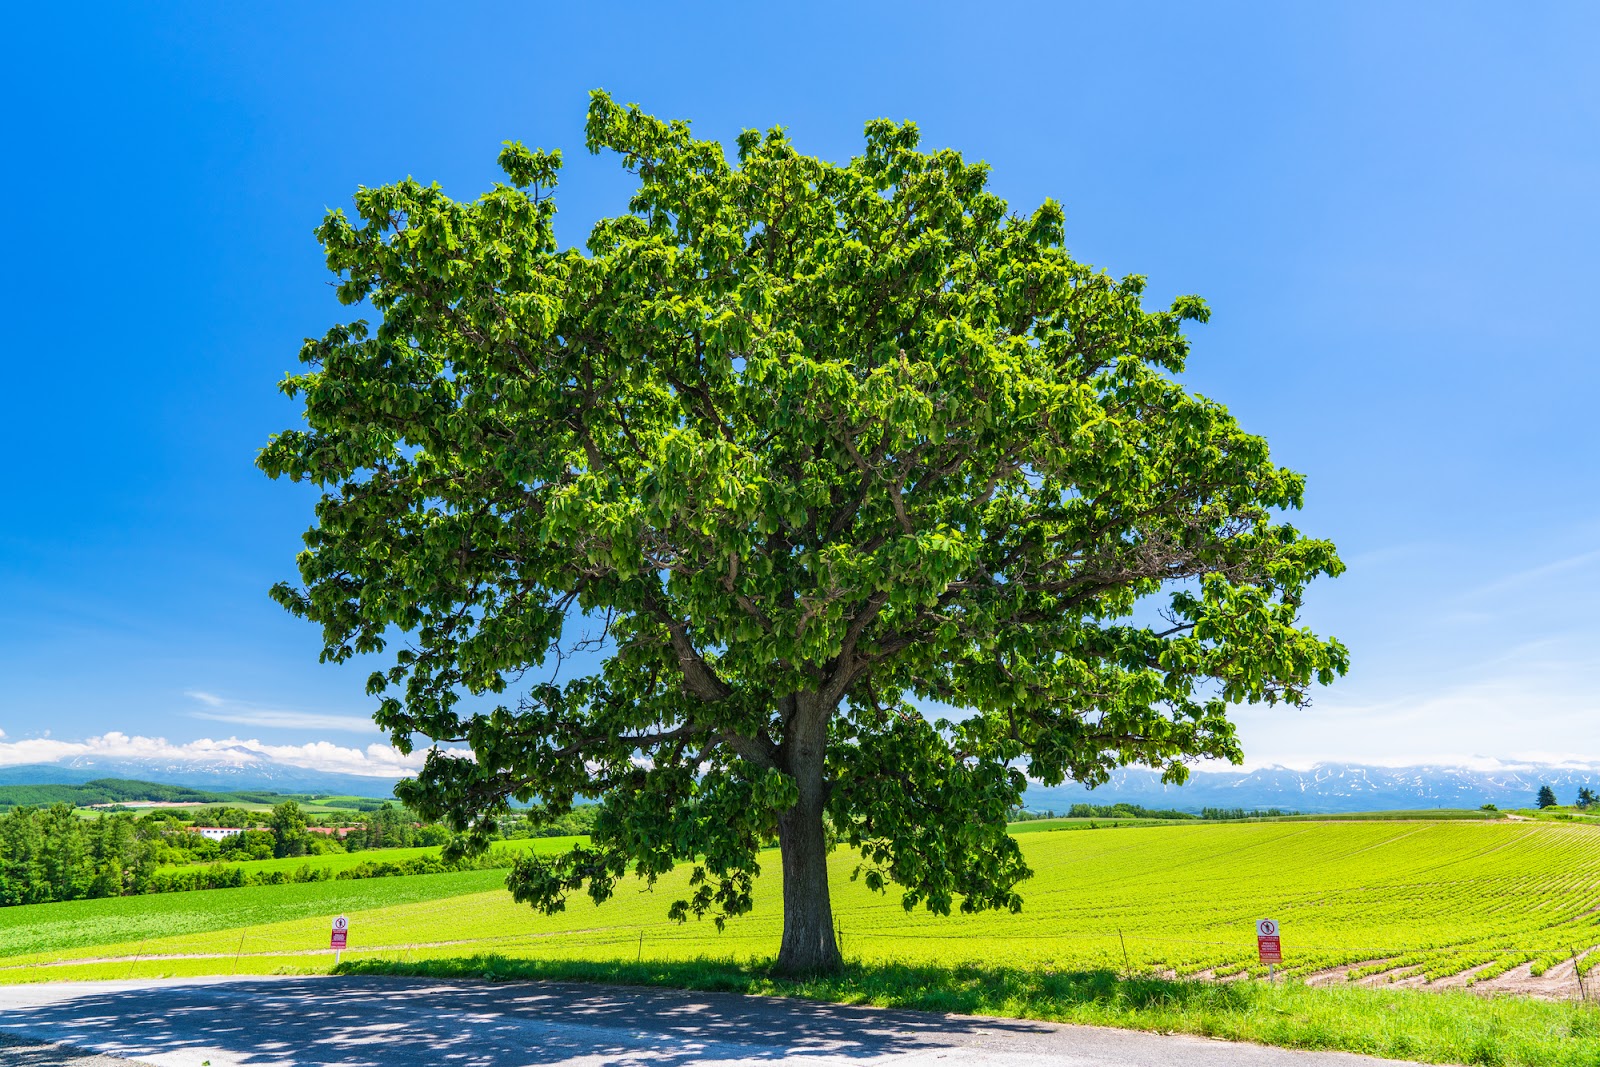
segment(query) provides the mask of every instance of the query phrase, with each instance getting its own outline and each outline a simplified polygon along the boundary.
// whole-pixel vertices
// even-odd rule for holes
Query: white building
[[[194,826],[190,828],[191,832],[197,833],[210,840],[219,841],[231,836],[237,835],[243,832],[241,828],[209,827]]]

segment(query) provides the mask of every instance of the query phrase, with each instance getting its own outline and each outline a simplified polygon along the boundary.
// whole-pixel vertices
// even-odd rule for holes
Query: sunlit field
[[[978,964],[1219,978],[1264,974],[1255,960],[1254,920],[1271,916],[1283,925],[1284,975],[1413,984],[1487,982],[1511,971],[1535,976],[1600,942],[1600,837],[1589,827],[1548,823],[1376,821],[1179,825],[1027,833],[1018,839],[1036,876],[1024,884],[1022,913],[939,916],[902,909],[897,894],[873,894],[851,876],[856,859],[843,849],[832,856],[835,910],[845,956],[861,963]],[[341,912],[352,919],[348,960],[372,957],[402,960],[491,952],[514,958],[625,961],[715,958],[752,963],[773,955],[781,932],[781,901],[771,880],[758,884],[756,909],[718,932],[710,922],[670,923],[665,910],[686,885],[686,869],[661,880],[653,890],[628,882],[602,907],[576,895],[563,913],[546,917],[513,902],[502,887],[504,871],[483,871],[228,889],[0,909],[0,980],[21,981],[76,977],[329,968],[328,921]]]

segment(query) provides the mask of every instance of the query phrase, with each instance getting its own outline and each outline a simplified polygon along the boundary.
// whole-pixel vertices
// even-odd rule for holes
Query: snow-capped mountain
[[[1560,803],[1572,803],[1581,785],[1600,790],[1600,767],[1509,764],[1487,770],[1441,765],[1387,767],[1342,763],[1322,763],[1305,770],[1271,766],[1252,770],[1194,770],[1184,786],[1164,785],[1155,771],[1128,768],[1114,773],[1109,782],[1091,791],[1071,782],[1055,787],[1030,785],[1024,801],[1029,808],[1064,810],[1077,801],[1103,805],[1124,801],[1149,807],[1197,810],[1204,807],[1293,809],[1308,813],[1420,808],[1475,808],[1490,802],[1502,808],[1533,806],[1540,785],[1551,785]],[[0,785],[57,783],[72,784],[109,776],[216,790],[267,790],[389,797],[397,778],[347,774],[310,769],[268,759],[203,761],[138,758],[75,757],[61,762],[0,768]]]
[[[1025,801],[1028,808],[1062,810],[1079,801],[1102,805],[1122,801],[1154,808],[1198,809],[1204,807],[1293,809],[1308,813],[1431,808],[1475,808],[1490,802],[1501,808],[1532,807],[1540,785],[1551,785],[1560,803],[1571,804],[1580,786],[1600,789],[1600,767],[1510,764],[1487,770],[1441,765],[1389,767],[1344,763],[1319,763],[1304,771],[1277,766],[1250,770],[1194,770],[1183,787],[1163,784],[1157,772],[1141,769],[1125,769],[1114,773],[1109,782],[1093,790],[1069,783],[1054,787],[1030,785]]]

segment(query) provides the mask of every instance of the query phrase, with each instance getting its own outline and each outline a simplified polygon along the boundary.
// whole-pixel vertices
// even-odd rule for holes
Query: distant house
[[[359,829],[359,827],[328,827],[310,826],[306,828],[308,832],[325,835],[337,835],[341,840],[355,829]]]
[[[244,831],[240,828],[214,827],[192,826],[189,830],[210,840],[219,841],[231,836],[238,835]]]

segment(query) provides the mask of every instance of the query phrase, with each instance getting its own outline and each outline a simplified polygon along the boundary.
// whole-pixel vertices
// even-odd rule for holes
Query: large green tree
[[[906,908],[1016,909],[1027,866],[1003,826],[1026,781],[1099,783],[1119,764],[1145,764],[1180,782],[1190,759],[1242,755],[1226,710],[1237,702],[1305,702],[1308,687],[1344,671],[1346,652],[1296,621],[1306,583],[1342,569],[1333,547],[1280,521],[1302,502],[1303,477],[1272,464],[1265,442],[1177,381],[1189,350],[1181,324],[1207,317],[1198,297],[1146,311],[1139,277],[1115,280],[1072,259],[1056,202],[1020,216],[986,188],[987,170],[952,151],[920,152],[914,125],[868,122],[863,153],[843,166],[800,154],[781,130],[741,135],[734,162],[719,144],[594,93],[587,121],[587,148],[614,152],[639,183],[625,214],[596,223],[584,248],[560,248],[552,228],[559,155],[508,144],[499,159],[509,181],[466,203],[412,180],[356,192],[356,220],[335,210],[317,231],[343,302],[372,310],[307,342],[284,391],[304,401],[305,427],[276,435],[258,459],[267,474],[312,482],[323,492],[299,562],[302,585],[274,590],[288,610],[321,624],[327,660],[382,653],[376,720],[404,750],[423,737],[440,742],[401,797],[426,817],[447,819],[480,846],[513,797],[553,820],[584,795],[604,800],[590,843],[556,859],[525,858],[509,878],[516,897],[550,911],[580,888],[602,901],[630,870],[649,879],[688,861],[691,891],[670,912],[725,917],[747,911],[763,846],[780,843],[785,918],[778,967],[801,972],[838,966],[825,863],[834,840],[855,848],[869,886],[899,885]]]

